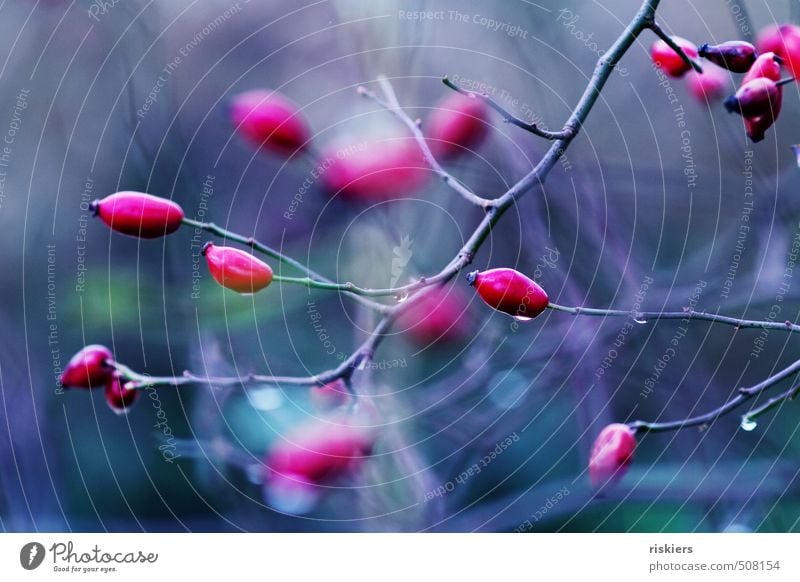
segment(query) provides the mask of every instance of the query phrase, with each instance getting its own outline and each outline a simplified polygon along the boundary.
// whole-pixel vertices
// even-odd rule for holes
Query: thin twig
[[[752,423],[759,417],[784,402],[795,399],[798,394],[800,394],[800,384],[795,384],[789,389],[777,395],[772,397],[763,404],[749,411],[749,412],[742,416],[742,424],[745,425]]]
[[[316,375],[308,376],[279,376],[275,375],[247,374],[243,376],[203,376],[186,371],[180,376],[152,376],[141,374],[118,362],[111,363],[125,381],[125,388],[130,389],[138,389],[172,387],[181,387],[191,385],[242,386],[262,384],[304,386],[324,385],[339,379],[349,381],[354,371],[372,360],[378,345],[388,331],[394,319],[412,304],[411,297],[408,302],[399,305],[392,309],[391,313],[383,317],[358,348],[338,366]],[[429,289],[419,291],[419,295],[427,294]]]
[[[536,123],[522,120],[507,110],[486,93],[480,93],[461,88],[445,76],[442,80],[447,87],[459,93],[479,99],[483,100],[486,104],[500,114],[505,122],[511,124],[545,139],[551,140],[562,139],[574,135],[576,128],[572,127],[567,127],[562,130],[557,132],[545,130],[538,127]]]
[[[607,317],[630,317],[639,322],[658,320],[700,320],[729,325],[738,328],[751,328],[772,329],[796,333],[800,333],[800,326],[789,321],[780,322],[740,319],[732,317],[688,309],[676,312],[654,312],[650,311],[640,312],[620,310],[579,307],[567,307],[551,303],[547,306],[553,310],[576,315]]]
[[[425,137],[416,121],[409,117],[401,107],[392,103],[396,98],[391,85],[386,78],[382,77],[378,80],[387,99],[382,99],[372,91],[362,86],[357,89],[359,94],[373,101],[383,108],[392,113],[408,128],[414,137],[428,165],[447,185],[472,204],[484,208],[493,206],[493,201],[478,196],[444,169],[432,153]]]
[[[705,426],[742,405],[788,377],[797,374],[800,370],[800,359],[789,366],[759,383],[753,386],[739,389],[737,394],[721,406],[705,414],[669,422],[657,422],[635,421],[628,423],[629,427],[638,432],[662,432],[673,431],[696,426]],[[789,390],[782,395],[785,399],[794,390]]]

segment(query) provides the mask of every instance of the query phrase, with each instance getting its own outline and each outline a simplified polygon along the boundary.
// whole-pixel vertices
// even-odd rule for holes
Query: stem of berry
[[[649,28],[671,48],[689,65],[698,73],[704,72],[700,63],[688,56],[683,50],[661,27],[654,19],[647,24],[647,28]]]

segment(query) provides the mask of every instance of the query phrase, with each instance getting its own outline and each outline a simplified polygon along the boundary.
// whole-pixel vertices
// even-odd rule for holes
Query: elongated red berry
[[[780,87],[771,79],[760,77],[743,84],[736,93],[725,100],[724,105],[729,112],[734,112],[746,117],[752,118],[770,114],[774,119],[776,111],[779,107],[778,101],[781,97]]]
[[[411,305],[398,317],[397,328],[408,334],[411,339],[420,344],[425,345],[435,342],[449,342],[464,339],[469,333],[470,326],[467,311],[468,300],[458,288],[441,288],[427,294]]]
[[[324,385],[311,387],[309,394],[310,402],[315,409],[321,412],[331,411],[350,402],[350,394],[343,380],[338,379]]]
[[[755,117],[745,117],[743,120],[748,137],[756,144],[765,138],[765,132],[773,125],[779,114],[782,106],[782,88],[778,86],[778,97],[769,113]],[[743,79],[743,85],[759,78],[765,78],[774,81],[780,80],[781,76],[780,58],[772,52],[767,52],[760,55]]]
[[[742,85],[756,78],[767,78],[777,82],[781,77],[781,69],[779,60],[773,52],[768,52],[760,55],[742,79]]]
[[[312,483],[319,483],[331,480],[346,474],[358,466],[371,453],[373,438],[370,432],[364,429],[346,424],[314,423],[316,424],[298,427],[284,438],[278,440],[267,453],[265,460],[268,480],[275,474],[286,476],[295,476]]]
[[[636,440],[632,429],[626,425],[617,423],[606,426],[598,436],[594,443],[589,460],[589,473],[592,484],[597,487],[607,484],[613,484],[623,477],[632,459],[636,444]]]
[[[103,386],[110,380],[114,370],[111,364],[113,360],[113,353],[103,345],[90,345],[85,347],[72,357],[68,363],[60,379],[61,385],[66,388],[97,388]]]
[[[663,40],[659,39],[651,46],[651,56],[654,63],[667,75],[678,78],[682,76],[691,69],[691,66]],[[684,52],[690,58],[695,58],[698,56],[696,46],[687,40],[680,37],[675,36],[671,38]]]
[[[469,274],[467,279],[469,284],[475,287],[481,298],[490,306],[495,309],[506,313],[521,320],[531,319],[539,315],[547,308],[549,301],[547,293],[534,281],[516,270],[508,268],[497,268],[481,272],[476,271]]]
[[[245,251],[233,247],[217,246],[210,242],[206,242],[201,252],[205,257],[212,277],[221,285],[238,293],[251,294],[260,291],[269,285],[274,275],[270,266]]]
[[[237,130],[256,145],[265,147],[282,154],[290,154],[305,148],[311,138],[310,126],[298,107],[290,99],[275,91],[256,89],[238,95],[233,98],[230,109],[231,120]]]
[[[419,189],[426,184],[430,174],[421,151],[416,143],[410,140],[391,140],[370,142],[366,148],[356,146],[337,149],[332,148],[321,156],[319,164],[324,185],[331,194],[339,195],[351,200],[368,201],[384,200],[407,195]]]
[[[433,153],[444,158],[449,158],[477,147],[482,143],[488,133],[489,125],[489,106],[481,99],[473,95],[467,95],[459,93],[453,93],[437,105],[428,120],[426,133],[429,139],[429,145]]]
[[[702,102],[710,102],[722,98],[725,94],[730,81],[729,76],[731,74],[716,65],[708,63],[703,68],[703,72],[691,71],[686,75],[687,85],[691,94],[698,100]]]
[[[744,73],[748,71],[757,58],[757,52],[755,47],[750,43],[743,41],[729,41],[716,45],[704,44],[698,47],[698,55],[719,66],[735,73]]]
[[[756,46],[760,53],[772,52],[784,60],[786,65],[794,76],[800,76],[800,26],[789,23],[767,26],[758,35],[756,41]]]
[[[172,233],[179,228],[184,217],[184,213],[179,205],[169,200],[144,193],[129,191],[123,191],[108,196],[101,200],[95,200],[90,207],[93,213],[112,229],[123,234],[147,239],[160,237]]]
[[[138,397],[138,390],[125,388],[121,379],[118,373],[114,373],[106,385],[104,391],[106,401],[110,409],[119,415],[127,414]]]

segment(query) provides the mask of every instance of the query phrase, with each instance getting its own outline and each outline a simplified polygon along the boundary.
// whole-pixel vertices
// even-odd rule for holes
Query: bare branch
[[[718,418],[729,413],[746,402],[752,399],[783,380],[800,372],[800,359],[789,366],[752,387],[740,388],[735,396],[719,407],[705,414],[668,422],[657,422],[635,421],[627,424],[634,430],[640,432],[664,432],[699,426],[706,426]],[[770,408],[774,406],[780,401],[790,398],[797,393],[798,388],[796,386],[776,398],[779,398],[768,407]],[[744,416],[743,419],[752,419],[766,411],[767,403]]]
[[[733,317],[693,310],[686,308],[682,311],[672,312],[636,312],[620,310],[579,307],[567,307],[551,303],[547,306],[553,310],[576,315],[607,317],[630,317],[639,322],[658,320],[700,320],[728,325],[738,328],[752,328],[771,329],[796,333],[800,332],[800,326],[789,321],[781,322],[739,319]]]
[[[570,127],[566,127],[562,131],[556,132],[545,130],[538,127],[536,123],[527,122],[515,116],[503,107],[486,93],[479,93],[461,88],[454,83],[446,76],[442,80],[447,87],[459,93],[483,100],[489,106],[501,115],[504,121],[545,139],[551,140],[562,139],[573,136],[576,132],[578,128]]]

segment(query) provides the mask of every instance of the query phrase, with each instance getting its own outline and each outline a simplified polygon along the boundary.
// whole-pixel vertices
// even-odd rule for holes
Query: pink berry
[[[106,385],[104,391],[106,401],[110,409],[119,415],[127,414],[138,397],[138,390],[125,388],[118,373],[114,373]]]
[[[632,459],[636,444],[636,440],[632,429],[626,425],[617,423],[606,426],[598,436],[594,443],[589,460],[589,473],[592,484],[597,487],[604,485],[608,483],[612,484],[622,478]]]
[[[534,281],[516,270],[508,268],[498,268],[480,272],[476,271],[469,274],[468,279],[469,284],[475,287],[479,295],[490,307],[508,314],[521,320],[526,320],[534,318],[540,314],[548,307],[549,301],[547,293]]]
[[[169,200],[144,193],[129,191],[123,191],[108,196],[101,200],[95,200],[91,205],[91,211],[113,230],[131,236],[148,239],[164,236],[177,230],[181,225],[184,215],[180,206]]]
[[[449,158],[477,147],[483,142],[488,133],[490,112],[487,104],[481,99],[473,95],[467,95],[459,93],[454,93],[440,102],[429,118],[426,131],[432,152],[439,157]]]
[[[743,78],[742,85],[756,78],[767,78],[776,82],[780,80],[781,76],[781,70],[779,60],[773,52],[767,52],[759,56]]]
[[[206,259],[212,277],[222,286],[239,293],[250,294],[260,291],[271,283],[273,275],[271,267],[247,252],[233,247],[217,246],[209,242],[204,245],[202,252]]]
[[[698,55],[719,66],[735,73],[743,73],[747,72],[755,61],[757,56],[756,48],[750,43],[743,41],[729,41],[716,45],[704,44],[698,48]]]
[[[780,87],[770,79],[761,77],[749,81],[740,87],[736,93],[725,100],[724,105],[728,111],[738,113],[744,117],[750,118],[768,115],[775,119],[780,108],[781,92]]]
[[[378,201],[404,196],[421,188],[427,181],[430,174],[418,145],[412,139],[371,142],[368,148],[344,149],[323,154],[321,166],[325,168],[322,174],[323,182],[329,192],[352,200],[367,201]]]
[[[114,369],[112,365],[113,355],[109,349],[101,345],[90,345],[85,347],[70,359],[60,379],[61,385],[66,388],[76,387],[81,388],[97,388],[105,385],[111,379]]]
[[[373,440],[369,432],[364,429],[346,424],[334,425],[321,423],[309,426],[302,426],[283,438],[278,439],[267,453],[265,460],[268,480],[275,474],[285,476],[292,475],[312,483],[319,483],[337,478],[347,474],[364,461],[371,451]]]
[[[713,64],[708,64],[703,67],[703,72],[690,71],[686,77],[688,87],[691,94],[698,100],[702,102],[710,102],[721,98],[726,92],[729,81],[729,73]]]
[[[311,138],[311,132],[309,124],[296,105],[286,97],[277,92],[267,90],[255,89],[238,95],[233,98],[230,108],[231,121],[239,132],[256,145],[268,148],[280,154],[290,154],[304,148]]]
[[[651,56],[653,61],[663,72],[669,76],[678,78],[682,76],[691,69],[691,66],[684,61],[679,54],[672,49],[665,41],[659,39],[651,46]],[[675,36],[671,38],[684,52],[689,58],[696,58],[698,55],[695,45],[687,40],[680,37]]]
[[[800,26],[789,23],[767,26],[757,35],[756,45],[760,53],[772,52],[785,61],[786,65],[795,77],[800,74]]]
[[[467,315],[468,300],[458,288],[445,289],[441,288],[435,291],[430,292],[408,307],[400,316],[397,323],[398,329],[405,331],[416,343],[426,345],[436,342],[447,342],[458,341],[466,337],[469,332],[469,323]]]

